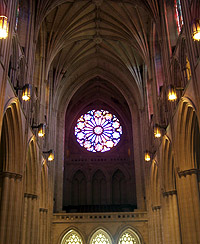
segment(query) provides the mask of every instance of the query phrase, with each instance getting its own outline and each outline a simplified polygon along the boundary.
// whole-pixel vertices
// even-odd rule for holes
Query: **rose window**
[[[120,137],[122,133],[122,126],[121,126],[119,121],[116,116],[107,111],[103,110],[91,110],[86,113],[79,118],[75,127],[75,135],[79,144],[83,147],[85,147],[88,151],[95,152],[104,152],[108,151],[112,148],[117,145],[120,140]]]

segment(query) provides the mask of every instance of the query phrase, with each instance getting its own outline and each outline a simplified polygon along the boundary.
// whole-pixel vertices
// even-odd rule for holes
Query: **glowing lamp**
[[[170,85],[168,89],[168,100],[171,101],[175,101],[177,99],[177,95],[176,90],[174,86]]]
[[[0,39],[6,39],[8,36],[8,29],[9,29],[8,25],[8,21],[6,16],[0,16]]]
[[[54,155],[53,150],[50,150],[49,153],[48,157],[48,161],[53,161],[54,159]]]
[[[32,86],[30,84],[26,84],[22,89],[22,99],[25,101],[29,101],[31,98],[32,90]]]
[[[192,24],[192,36],[195,41],[200,41],[200,19],[195,19]]]
[[[44,154],[48,154],[48,159],[47,157],[48,161],[53,161],[54,159],[54,154],[53,150],[48,150],[50,151],[43,151]]]
[[[37,126],[32,126],[33,129],[36,128],[38,129],[38,136],[40,137],[44,137],[45,135],[46,125],[42,123]]]
[[[156,138],[160,138],[162,134],[161,133],[161,128],[157,125],[155,125],[154,128],[154,137]]]
[[[45,124],[40,124],[38,127],[38,136],[40,137],[44,137],[45,136],[45,132],[46,126]]]
[[[150,153],[147,151],[145,153],[145,157],[144,158],[146,162],[150,161],[151,159]]]

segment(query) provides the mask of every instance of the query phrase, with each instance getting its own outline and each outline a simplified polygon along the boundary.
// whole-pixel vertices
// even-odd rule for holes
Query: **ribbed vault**
[[[42,34],[43,43],[48,42],[43,51],[45,55],[45,71],[47,79],[50,70],[53,70],[54,86],[56,89],[57,106],[68,102],[63,97],[71,86],[78,91],[79,87],[73,86],[78,78],[80,83],[80,76],[83,83],[98,76],[111,82],[114,82],[115,76],[119,81],[119,85],[114,84],[118,89],[124,87],[120,90],[125,96],[134,98],[138,106],[142,106],[143,98],[142,85],[144,66],[150,67],[150,54],[149,45],[152,33],[152,24],[158,15],[158,7],[157,2],[152,0],[142,1],[128,1],[96,0],[70,1],[54,1],[42,0],[38,2],[38,11],[41,10],[37,20]],[[111,79],[107,77],[109,72]]]

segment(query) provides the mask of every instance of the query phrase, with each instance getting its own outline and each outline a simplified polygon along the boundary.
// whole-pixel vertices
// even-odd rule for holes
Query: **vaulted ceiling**
[[[54,80],[57,93],[57,100],[67,103],[67,97],[69,97],[68,103],[74,94],[80,89],[80,97],[83,95],[80,88],[87,82],[97,77],[108,82],[106,86],[110,86],[111,97],[119,97],[112,87],[115,86],[122,94],[125,98],[129,97],[139,106],[141,106],[142,100],[142,67],[144,63],[148,66],[150,58],[150,47],[152,28],[152,23],[156,18],[158,14],[158,6],[156,1],[152,0],[146,0],[142,1],[138,0],[83,0],[65,1],[41,0],[38,4],[38,10],[37,21],[40,22],[40,30],[43,34],[46,41],[45,54],[46,60],[45,67],[47,76],[50,69],[53,69]],[[91,86],[90,89],[97,89]]]

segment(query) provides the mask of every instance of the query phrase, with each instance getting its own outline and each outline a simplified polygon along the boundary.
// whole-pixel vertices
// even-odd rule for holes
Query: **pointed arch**
[[[178,152],[177,157],[177,162],[179,163],[178,167],[182,170],[184,170],[198,167],[199,151],[198,147],[200,138],[199,125],[199,124],[196,112],[194,106],[190,100],[186,98],[182,98],[181,102],[179,106],[179,112],[177,128],[177,148]]]
[[[160,204],[160,182],[159,178],[158,171],[157,161],[155,160],[152,161],[150,176],[150,180],[151,188],[150,186],[151,192],[151,201],[154,207],[155,206],[159,206]]]
[[[101,170],[97,170],[94,174],[92,178],[92,201],[94,205],[99,205],[106,204],[107,188],[107,183],[106,178],[104,174]]]
[[[135,231],[131,228],[126,228],[120,235],[118,239],[118,240],[117,244],[125,244],[123,243],[129,244],[133,244],[131,243],[137,244],[141,244],[141,242],[142,244],[141,239],[137,232]]]
[[[162,166],[163,164],[162,170],[163,182],[163,186],[165,191],[175,190],[176,188],[175,171],[174,163],[174,159],[172,151],[172,146],[170,141],[168,137],[166,136],[165,135],[163,139],[162,150]]]
[[[96,230],[92,235],[89,241],[89,244],[112,244],[112,240],[111,235],[108,234],[108,232],[101,228],[101,229]]]
[[[21,116],[20,114],[18,102],[13,102],[8,105],[6,110],[5,111],[3,119],[1,134],[0,145],[0,157],[1,163],[0,170],[10,172],[21,173],[21,166],[23,157],[22,146],[22,142],[23,140],[22,135],[22,131]]]
[[[72,179],[71,189],[71,193],[72,205],[85,205],[87,202],[87,197],[86,192],[87,194],[86,185],[86,178],[84,173],[80,170],[78,170],[74,175]]]
[[[62,244],[74,243],[77,244],[82,244],[84,243],[83,240],[82,236],[74,229],[69,229],[71,230],[67,231],[67,234],[66,232],[62,238],[61,243]]]
[[[117,169],[114,173],[112,177],[112,200],[113,204],[125,204],[127,201],[127,183],[126,178],[123,172],[119,169]]]
[[[38,173],[37,164],[37,155],[35,142],[35,138],[33,138],[30,142],[28,148],[26,159],[26,163],[25,180],[25,192],[27,193],[36,194],[37,190],[36,185],[37,187],[37,177]]]

